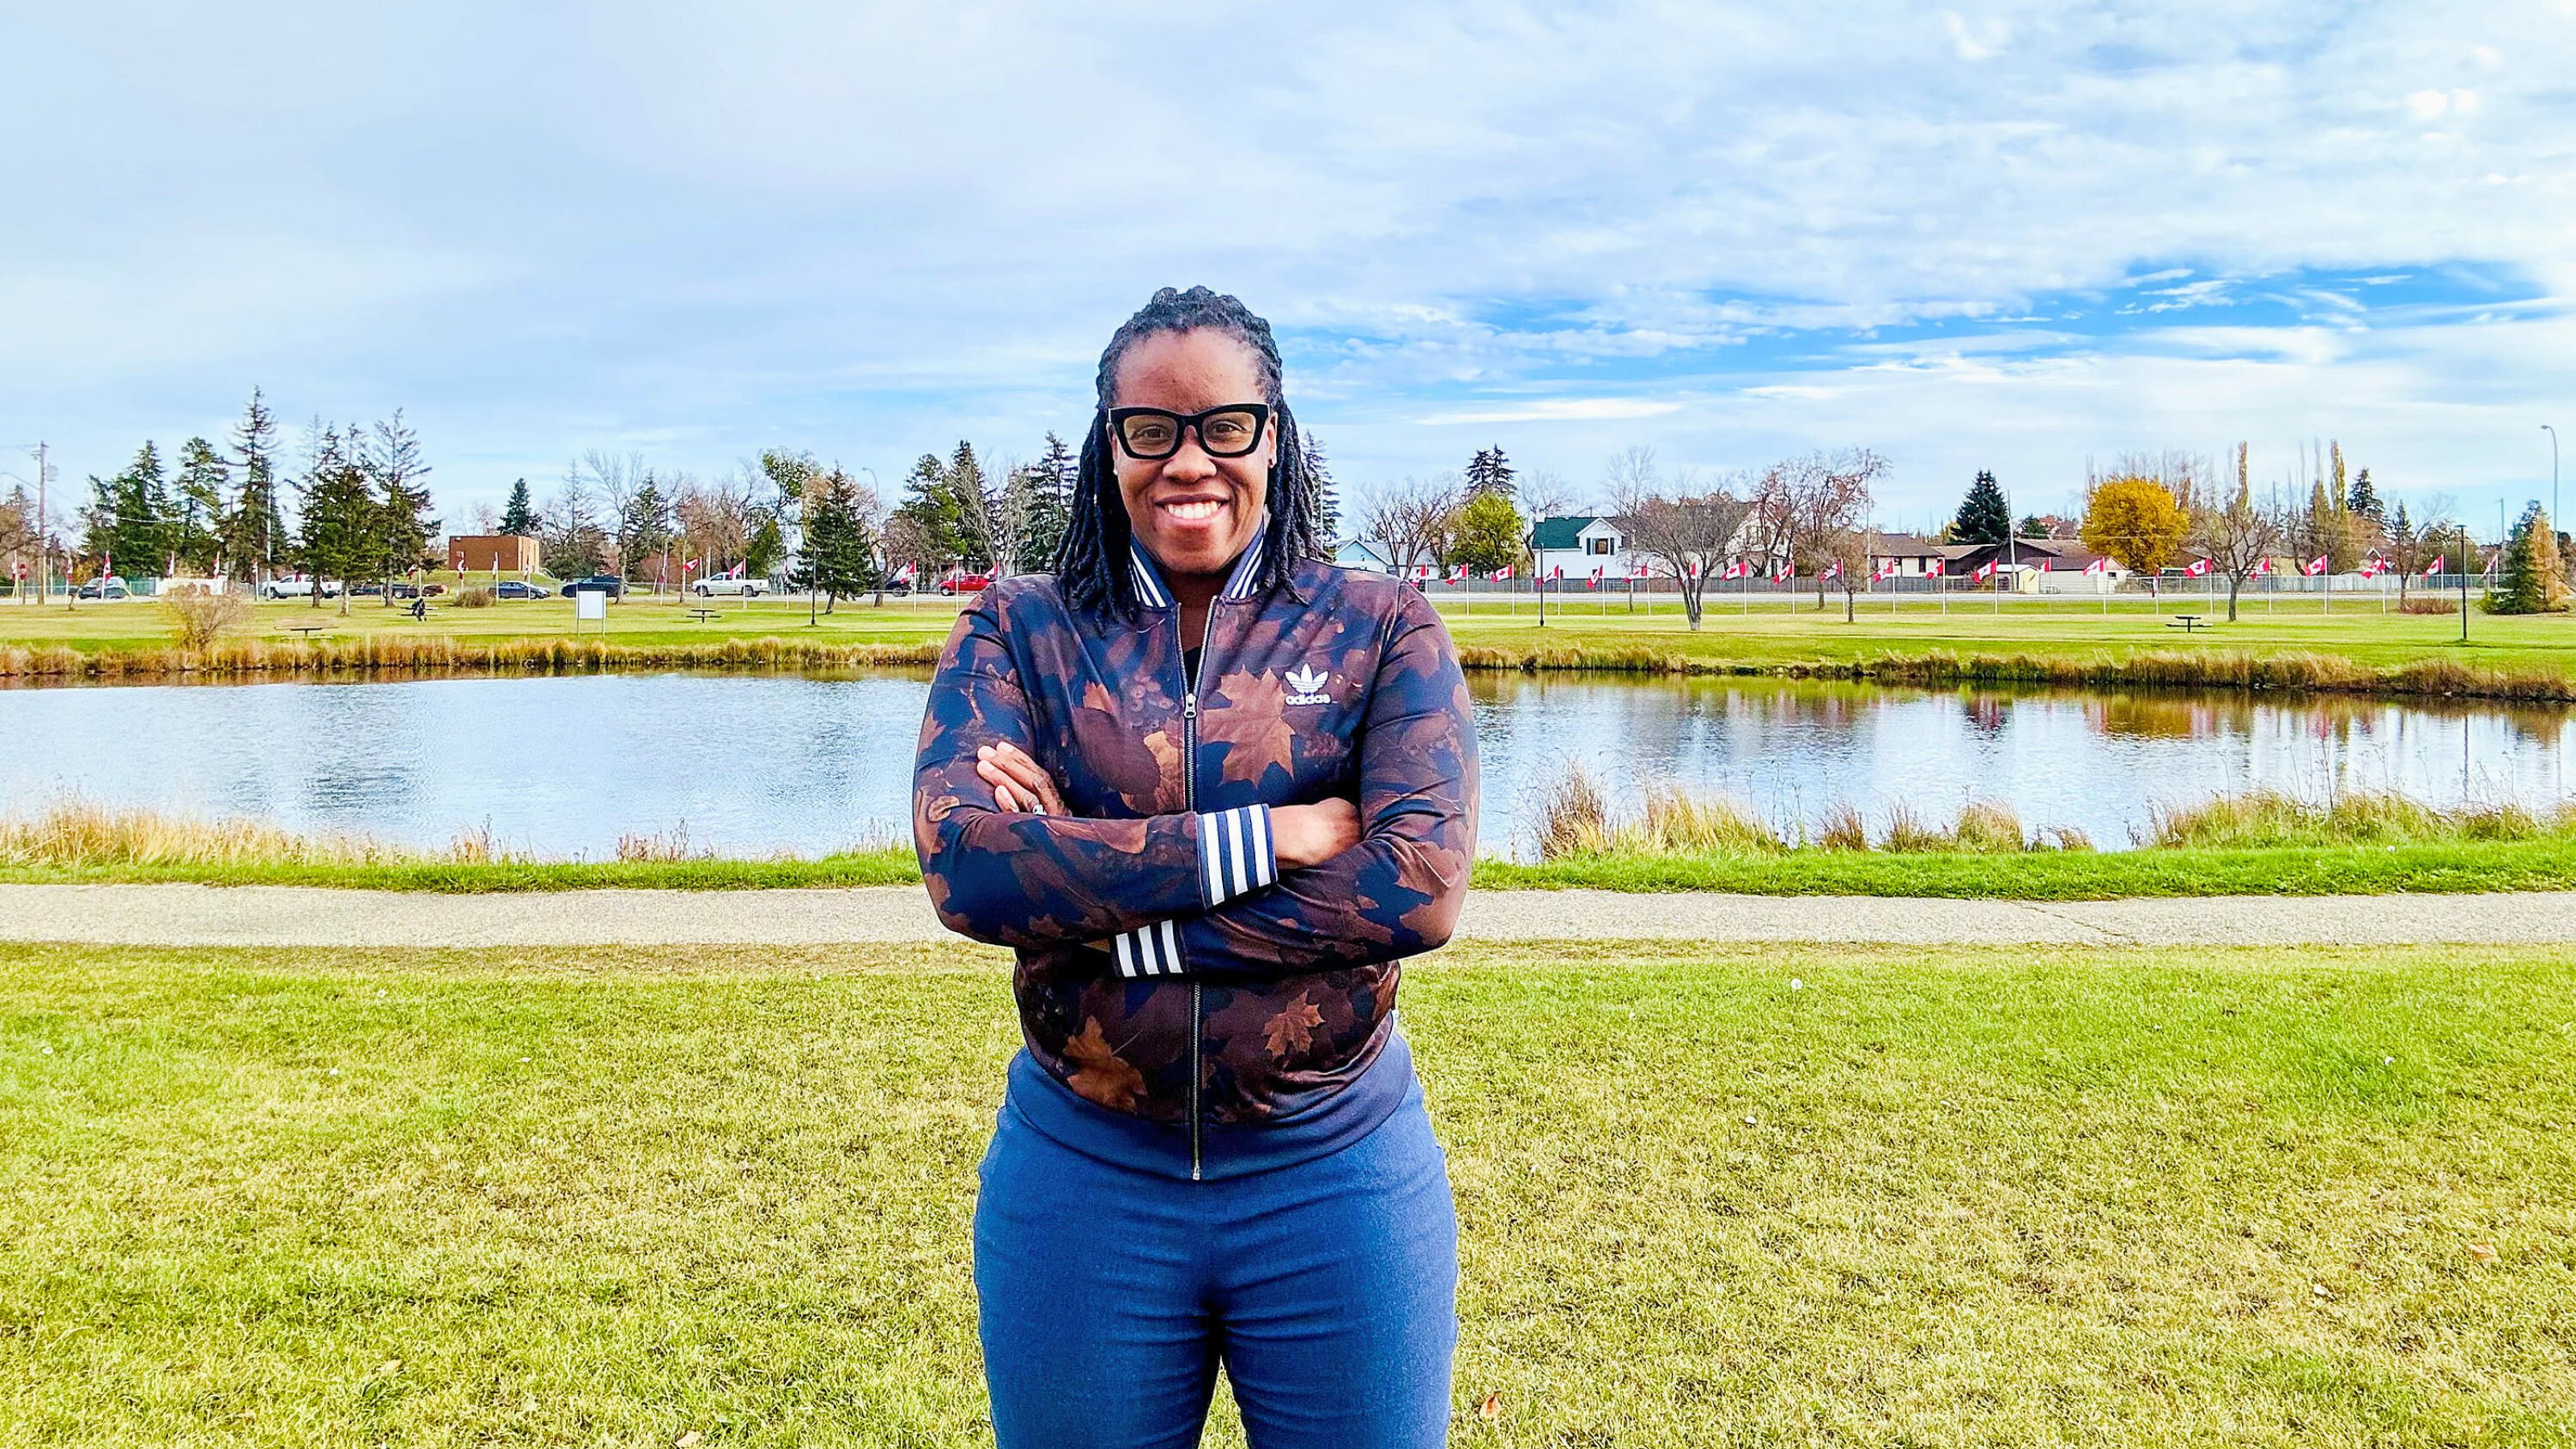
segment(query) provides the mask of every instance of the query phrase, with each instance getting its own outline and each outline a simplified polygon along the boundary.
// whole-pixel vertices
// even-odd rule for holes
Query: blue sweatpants
[[[1061,1101],[1025,1112],[1007,1098],[981,1169],[974,1227],[974,1267],[992,1415],[1000,1449],[1150,1449],[1198,1445],[1220,1360],[1228,1373],[1252,1449],[1427,1449],[1445,1442],[1456,1331],[1457,1226],[1446,1168],[1406,1054],[1402,1058],[1396,1108],[1347,1144],[1291,1165],[1198,1181],[1080,1150],[1036,1123],[1072,1120]],[[1033,1063],[1015,1062],[1011,1097],[1027,1098]]]

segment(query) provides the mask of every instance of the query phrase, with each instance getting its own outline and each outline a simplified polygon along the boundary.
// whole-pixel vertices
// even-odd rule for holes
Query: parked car
[[[311,578],[299,575],[272,579],[259,587],[259,596],[271,600],[313,597],[317,583]],[[342,591],[343,583],[337,580],[323,580],[318,584],[323,598],[337,598]]]
[[[494,587],[494,598],[506,600],[541,600],[553,597],[553,592],[543,587],[516,580],[504,580]]]
[[[735,596],[746,598],[759,598],[768,588],[768,582],[762,578],[714,576],[696,581],[690,588],[698,597]]]
[[[939,592],[944,595],[954,595],[978,592],[990,586],[993,577],[988,573],[957,572],[943,577],[939,584]]]
[[[626,582],[618,576],[605,574],[596,574],[565,582],[560,590],[564,596],[569,597],[581,592],[601,592],[612,598],[622,598],[626,588]]]
[[[121,600],[130,597],[128,587],[121,578],[111,577],[103,581],[92,580],[82,585],[76,593],[79,600]]]

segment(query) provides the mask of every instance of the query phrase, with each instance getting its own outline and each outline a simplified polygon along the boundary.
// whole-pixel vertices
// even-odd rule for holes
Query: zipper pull
[[[1184,703],[1184,720],[1194,721],[1197,715],[1196,695],[1194,691],[1185,692]]]

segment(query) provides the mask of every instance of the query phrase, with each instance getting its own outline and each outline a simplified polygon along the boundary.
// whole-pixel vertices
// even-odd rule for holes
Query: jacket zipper
[[[1195,812],[1195,732],[1197,713],[1196,678],[1207,669],[1218,600],[1210,599],[1205,618],[1198,671],[1194,673],[1183,658],[1184,793],[1185,808]],[[1200,1115],[1202,1060],[1202,985],[1194,978],[1190,985],[1190,1034],[1188,1102],[1190,1130],[1191,1180],[1202,1181],[1202,1139]]]

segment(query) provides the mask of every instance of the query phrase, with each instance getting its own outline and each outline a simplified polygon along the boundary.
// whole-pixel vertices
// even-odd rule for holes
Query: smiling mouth
[[[1163,502],[1158,506],[1171,519],[1182,522],[1204,522],[1212,519],[1225,505],[1221,498],[1188,498]]]

